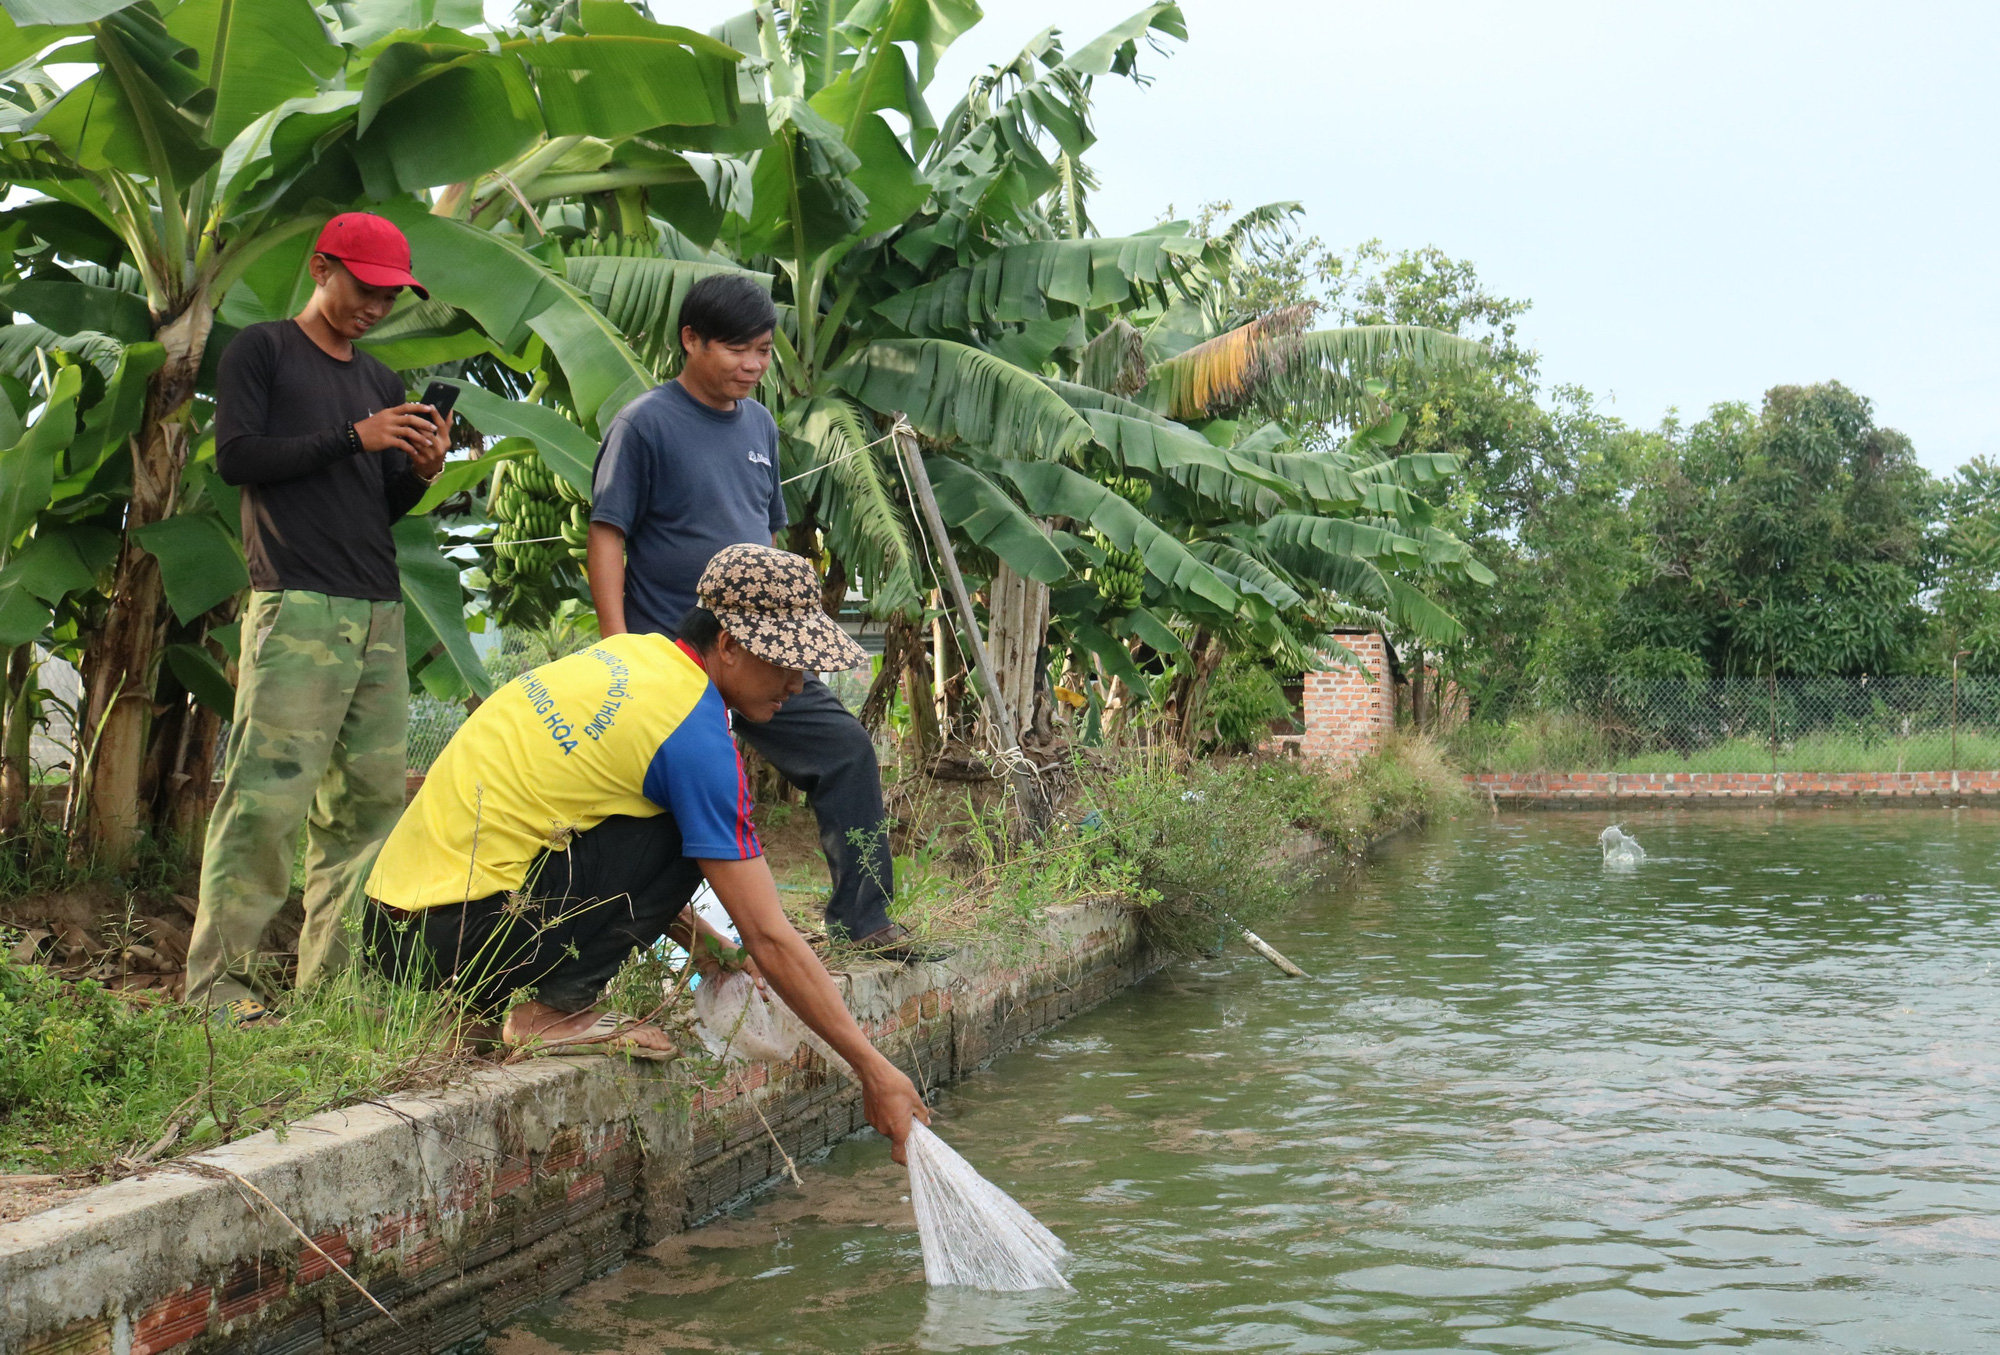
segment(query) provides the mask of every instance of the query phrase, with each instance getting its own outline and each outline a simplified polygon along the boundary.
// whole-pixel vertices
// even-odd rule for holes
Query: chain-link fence
[[[1651,680],[1609,676],[1576,683],[1540,708],[1502,724],[1469,721],[1449,737],[1459,759],[1469,770],[1503,772],[1613,771],[1648,772],[1900,772],[2000,769],[2000,678],[1928,676],[1890,677],[1759,677]]]
[[[467,714],[462,705],[441,700],[427,693],[413,694],[410,711],[407,750],[407,768],[410,773],[423,773],[428,771],[451,737],[463,723]]]

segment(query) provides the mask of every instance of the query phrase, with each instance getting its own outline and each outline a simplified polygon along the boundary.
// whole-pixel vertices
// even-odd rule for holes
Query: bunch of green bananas
[[[1113,477],[1104,482],[1107,488],[1143,512],[1150,502],[1153,490],[1150,482],[1140,477]]]
[[[1120,551],[1101,540],[1106,556],[1105,564],[1092,572],[1099,597],[1110,606],[1121,611],[1129,611],[1139,606],[1143,597],[1145,572],[1142,553]]]
[[[487,593],[492,612],[503,626],[537,627],[545,624],[564,601],[581,594],[578,564],[585,558],[589,508],[587,495],[553,472],[536,454],[502,462],[494,471],[487,507],[496,525],[491,556],[487,564]]]
[[[566,514],[558,531],[571,557],[580,563],[586,559],[590,506],[588,498],[572,486],[566,478],[555,477],[555,486]]]
[[[562,558],[562,550],[554,538],[560,538],[571,514],[559,491],[560,480],[538,458],[533,456],[503,463],[496,471],[488,508],[498,523],[494,540],[494,565],[489,574],[503,589],[516,579],[541,580],[553,573]]]
[[[1145,574],[1143,555],[1138,551],[1121,551],[1100,533],[1093,533],[1096,542],[1106,555],[1105,564],[1093,571],[1092,578],[1096,584],[1099,597],[1109,606],[1120,611],[1129,611],[1139,606],[1143,598]],[[1106,487],[1143,512],[1150,501],[1153,486],[1140,477],[1112,477],[1104,482]]]

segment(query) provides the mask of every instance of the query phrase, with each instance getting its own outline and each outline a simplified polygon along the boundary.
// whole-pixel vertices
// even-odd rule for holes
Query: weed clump
[[[163,1158],[221,1143],[340,1105],[409,1088],[439,1086],[468,1066],[459,1052],[455,1022],[446,999],[356,971],[278,1002],[282,1021],[237,1028],[210,1023],[205,1012],[147,994],[118,994],[92,979],[68,982],[39,965],[16,963],[0,949],[0,1173],[65,1174],[103,1167],[125,1157]]]
[[[1399,732],[1385,739],[1379,750],[1332,774],[1297,768],[1298,784],[1294,821],[1344,856],[1357,855],[1377,836],[1407,824],[1459,811],[1469,803],[1469,792],[1441,746],[1428,739]]]
[[[1279,764],[1250,762],[1181,764],[1155,753],[1137,756],[1098,790],[1092,816],[1120,858],[1132,863],[1139,888],[1132,900],[1143,908],[1143,921],[1154,943],[1177,954],[1213,952],[1236,930],[1228,919],[1253,929],[1292,904],[1309,882],[1307,870],[1279,855],[1287,840],[1297,836],[1280,782],[1290,774]]]
[[[1139,888],[1131,895],[1155,944],[1176,954],[1212,953],[1243,927],[1255,930],[1297,902],[1316,877],[1302,833],[1348,857],[1381,832],[1455,808],[1464,796],[1462,783],[1432,744],[1398,736],[1346,769],[1327,770],[1289,760],[1179,761],[1156,755],[1137,756],[1095,790],[1093,812],[1119,858],[1131,865]]]

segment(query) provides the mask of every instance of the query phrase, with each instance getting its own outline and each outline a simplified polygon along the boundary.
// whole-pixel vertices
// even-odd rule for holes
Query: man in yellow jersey
[[[649,948],[672,929],[686,943],[705,927],[688,904],[704,876],[729,914],[761,974],[801,1019],[850,1063],[862,1083],[867,1120],[893,1141],[899,1162],[912,1117],[930,1119],[911,1081],[874,1049],[852,1019],[824,966],[785,916],[750,818],[751,802],[727,716],[766,722],[803,684],[804,672],[859,667],[866,655],[822,609],[817,574],[804,558],[769,547],[745,544],[719,551],[700,577],[698,602],[673,640],[656,633],[623,633],[523,675],[482,704],[447,745],[382,851],[367,882],[366,938],[375,962],[397,977],[458,990],[475,1011],[505,1011],[502,1038],[513,1046],[670,1057],[675,1049],[664,1030],[596,1009],[602,991],[634,947]]]

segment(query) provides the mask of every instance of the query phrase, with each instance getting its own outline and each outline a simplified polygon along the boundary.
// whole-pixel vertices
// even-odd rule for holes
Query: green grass
[[[1379,750],[1333,773],[1296,763],[1281,764],[1296,776],[1293,821],[1345,855],[1357,854],[1375,837],[1391,827],[1455,812],[1470,803],[1470,795],[1442,747],[1430,739],[1398,734],[1386,740]]]
[[[1451,810],[1464,800],[1463,784],[1429,742],[1395,737],[1378,752],[1347,767],[1328,769],[1287,759],[1249,759],[1181,764],[1155,757],[1136,757],[1097,787],[1093,805],[1103,824],[1100,850],[1130,874],[1138,888],[1128,896],[1144,907],[1144,921],[1156,945],[1183,954],[1214,950],[1234,933],[1226,918],[1253,930],[1293,905],[1314,882],[1316,871],[1283,853],[1302,829],[1345,856],[1358,851],[1385,829]]]
[[[0,948],[0,1172],[43,1174],[84,1172],[136,1154],[173,1132],[160,1157],[171,1157],[296,1120],[324,1109],[416,1086],[436,1086],[461,1067],[451,1014],[445,999],[356,972],[280,1002],[281,1023],[240,1028],[211,1025],[201,1012],[171,1002],[113,993],[93,980],[67,983],[40,967],[16,964]]]
[[[34,818],[24,824],[19,832],[0,841],[0,903],[98,886],[110,887],[123,892],[157,893],[178,888],[189,879],[200,845],[143,835],[129,865],[114,871],[93,855],[74,860],[70,853],[71,842],[58,824]]]
[[[1156,943],[1183,954],[1211,950],[1223,935],[1223,912],[1250,927],[1288,907],[1311,882],[1312,871],[1281,855],[1304,829],[1344,854],[1357,850],[1385,827],[1449,809],[1465,795],[1458,775],[1428,742],[1397,738],[1377,754],[1345,768],[1329,770],[1285,758],[1190,759],[1177,750],[1095,750],[1077,755],[1060,782],[1061,803],[1049,832],[1039,842],[1029,837],[1006,809],[997,784],[922,783],[897,809],[905,827],[896,837],[894,918],[924,940],[955,945],[1031,939],[1034,919],[1049,908],[1090,898],[1118,899],[1140,908]],[[788,899],[801,925],[817,925],[816,900]],[[844,955],[837,943],[828,956],[836,964]]]
[[[1503,726],[1469,725],[1453,733],[1447,746],[1450,759],[1465,771],[1513,773],[1552,772],[1719,773],[1772,771],[1775,767],[1769,739],[1750,735],[1683,752],[1669,749],[1624,753],[1604,730],[1572,712],[1541,712]],[[1821,731],[1779,741],[1775,765],[1777,771],[1825,773],[1947,771],[1954,767],[1950,730],[1928,729],[1905,738],[1856,732]],[[1987,730],[1960,730],[1955,765],[1961,769],[2000,768],[2000,735]]]
[[[1950,734],[1927,733],[1904,740],[1822,732],[1780,742],[1776,762],[1779,772],[1883,772],[1950,771],[1953,767]],[[1770,772],[1774,765],[1768,740],[1738,739],[1697,750],[1685,757],[1673,752],[1648,753],[1622,759],[1606,770],[1640,772]],[[2000,736],[1960,731],[1956,766],[1962,770],[2000,768]]]

